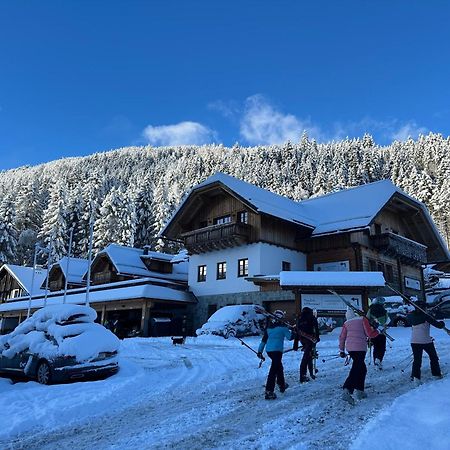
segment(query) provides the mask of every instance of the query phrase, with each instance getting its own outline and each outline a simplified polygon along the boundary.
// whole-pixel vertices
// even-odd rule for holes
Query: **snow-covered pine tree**
[[[152,181],[149,177],[145,177],[138,182],[139,189],[135,195],[134,204],[135,202],[136,220],[136,228],[134,244],[136,248],[141,248],[146,245],[150,245],[153,249],[156,243],[154,225],[155,220],[153,212],[154,203],[153,200],[153,185]]]
[[[41,243],[46,247],[50,249],[50,259],[54,262],[67,254],[68,236],[66,220],[67,214],[67,186],[60,181],[55,183],[50,189],[50,197],[48,205],[43,216],[43,225],[38,237]]]
[[[3,199],[0,204],[0,263],[9,263],[13,262],[16,256],[17,234],[15,226],[15,207],[11,196],[7,195]]]
[[[134,240],[135,228],[136,222],[134,204],[122,188],[113,187],[106,196],[99,210],[99,216],[94,225],[94,248],[98,250],[105,248],[108,244],[113,243],[128,246],[134,246]]]

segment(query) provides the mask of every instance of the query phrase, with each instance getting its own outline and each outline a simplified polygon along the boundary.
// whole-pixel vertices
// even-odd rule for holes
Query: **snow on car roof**
[[[209,319],[208,321],[224,321],[236,319],[238,316],[244,312],[254,311],[254,305],[230,305],[221,308],[214,313]]]
[[[79,363],[94,359],[102,352],[115,352],[119,349],[120,341],[114,334],[101,325],[94,322],[97,314],[92,308],[85,306],[64,304],[47,306],[37,311],[29,318],[17,326],[13,332],[0,337],[0,354],[5,357],[10,358],[23,351],[28,351],[42,358],[50,359],[61,356],[74,356]],[[63,323],[74,316],[78,317],[75,322]]]
[[[333,286],[378,287],[385,286],[385,280],[382,272],[355,272],[307,271],[282,271],[280,274],[280,286]]]

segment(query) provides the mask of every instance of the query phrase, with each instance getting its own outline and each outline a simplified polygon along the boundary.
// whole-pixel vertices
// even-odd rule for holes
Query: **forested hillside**
[[[427,205],[444,238],[448,243],[450,238],[450,139],[436,133],[383,147],[377,146],[369,135],[356,139],[320,144],[303,135],[298,143],[288,143],[284,145],[245,148],[238,145],[229,148],[219,145],[175,147],[131,147],[84,157],[63,159],[33,167],[25,167],[0,173],[0,261],[30,265],[35,242],[52,246],[54,258],[67,254],[69,229],[74,227],[72,255],[83,257],[87,254],[90,211],[94,210],[94,248],[99,249],[112,242],[139,247],[148,244],[160,249],[164,244],[154,239],[157,233],[190,188],[217,171],[221,171],[293,199],[300,200],[348,187],[388,178],[401,188]]]

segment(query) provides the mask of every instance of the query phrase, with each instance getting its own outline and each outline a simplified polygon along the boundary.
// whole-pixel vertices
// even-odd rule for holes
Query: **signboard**
[[[319,312],[319,313],[324,311],[340,313],[341,314],[345,312],[347,308],[346,304],[336,296],[332,294],[302,294],[302,307],[308,307]],[[362,310],[362,295],[356,295],[346,294],[341,296],[350,302],[358,308]]]
[[[412,278],[408,277],[404,277],[405,288],[406,287],[415,290],[421,291],[421,283],[419,280]]]
[[[314,271],[324,271],[333,272],[348,271],[350,270],[350,266],[349,261],[333,261],[335,262],[330,262],[324,263],[314,264],[313,269],[314,267]]]

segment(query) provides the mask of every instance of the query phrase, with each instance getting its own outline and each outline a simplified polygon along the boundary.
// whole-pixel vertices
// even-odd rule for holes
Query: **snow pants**
[[[313,361],[312,354],[314,345],[311,341],[304,339],[306,340],[302,340],[303,355],[300,366],[300,380],[306,376],[308,368],[310,375],[314,375],[313,372]]]
[[[425,351],[429,355],[431,371],[433,376],[441,376],[441,371],[439,363],[439,359],[433,342],[427,344],[423,344],[411,343],[413,354],[413,360],[411,377],[421,379],[421,370],[423,351]]]
[[[379,335],[374,338],[371,339],[371,340],[373,347],[373,360],[378,359],[381,361],[383,360],[386,350],[386,337],[384,334],[380,333]]]
[[[356,389],[364,392],[366,373],[367,375],[367,370],[365,362],[366,351],[348,351],[349,354],[352,360],[352,366],[349,374],[343,385],[343,389],[348,389],[351,394]]]
[[[284,371],[282,363],[282,357],[283,353],[279,351],[275,351],[271,352],[267,352],[268,356],[270,357],[272,361],[267,380],[266,385],[266,391],[274,392],[275,384],[282,388],[286,385],[285,384]]]

